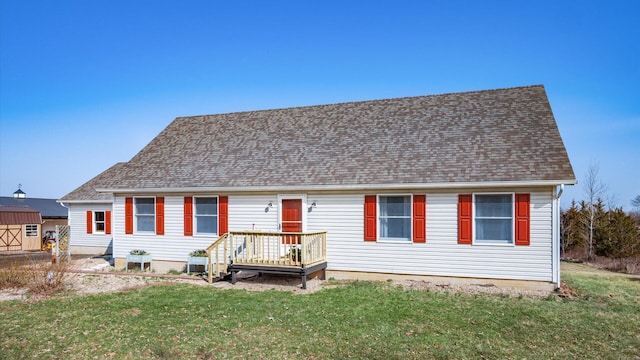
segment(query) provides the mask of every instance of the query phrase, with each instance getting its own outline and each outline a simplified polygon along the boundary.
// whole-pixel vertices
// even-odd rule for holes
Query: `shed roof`
[[[128,162],[108,170],[110,176],[101,176],[105,182],[92,184],[97,188],[115,192],[135,189],[190,189],[207,188],[242,189],[320,187],[360,187],[372,185],[455,184],[494,182],[526,182],[575,183],[575,177],[543,86],[535,86],[324,105],[177,118]],[[73,192],[64,198],[72,198]]]
[[[0,225],[12,225],[35,224],[42,224],[42,220],[41,215],[39,211],[34,209],[27,206],[0,206]]]

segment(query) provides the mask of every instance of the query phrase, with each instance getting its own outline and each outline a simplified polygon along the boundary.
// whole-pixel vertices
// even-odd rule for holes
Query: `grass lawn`
[[[241,290],[224,290],[203,286],[176,285],[154,286],[120,293],[95,295],[27,303],[15,301],[0,303],[0,358],[128,359],[145,358],[171,359],[176,358],[223,359],[227,358],[308,359],[362,358],[371,359],[413,359],[436,358],[465,359],[497,358],[532,359],[565,358],[632,359],[640,357],[640,282],[638,278],[596,270],[580,265],[563,263],[563,279],[580,294],[572,299],[561,299],[554,295],[544,299],[520,298],[490,295],[454,295],[440,292],[406,291],[385,283],[357,282],[342,284],[303,296],[280,291],[248,292]]]

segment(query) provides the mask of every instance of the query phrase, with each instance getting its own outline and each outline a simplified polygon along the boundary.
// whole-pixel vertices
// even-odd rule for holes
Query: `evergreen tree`
[[[596,230],[596,254],[600,256],[604,256],[612,258],[618,258],[629,257],[640,254],[640,234],[633,218],[622,210],[622,208],[617,208],[608,211],[604,222]]]

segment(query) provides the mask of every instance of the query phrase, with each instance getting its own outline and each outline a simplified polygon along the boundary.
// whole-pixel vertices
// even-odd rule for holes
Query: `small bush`
[[[598,257],[596,260],[596,264],[597,266],[610,271],[629,274],[638,275],[640,274],[640,258],[628,258],[616,259],[602,258]]]
[[[141,249],[135,249],[130,251],[130,255],[149,255],[151,254],[146,251]]]
[[[208,257],[206,250],[202,249],[196,249],[198,250],[194,250],[188,254],[190,255],[188,256],[195,257]]]
[[[0,289],[17,288],[26,288],[30,295],[43,296],[47,297],[61,291],[64,287],[65,279],[69,272],[70,265],[68,262],[50,263],[35,263],[20,265],[16,263],[9,264],[0,270]]]

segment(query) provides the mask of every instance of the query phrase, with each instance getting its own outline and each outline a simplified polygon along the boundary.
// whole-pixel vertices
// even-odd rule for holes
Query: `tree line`
[[[636,196],[630,203],[636,211],[625,212],[622,207],[607,205],[603,199],[606,195],[606,187],[599,179],[597,166],[591,165],[584,179],[585,199],[578,202],[572,200],[570,208],[561,210],[561,250],[563,258],[576,260],[591,261],[598,257],[604,257],[612,259],[635,258],[640,258],[640,195]]]
[[[572,201],[571,206],[561,212],[561,250],[564,257],[582,260],[592,260],[597,256],[607,257],[615,259],[640,256],[640,216],[635,212],[626,213],[621,206],[607,209],[602,199],[598,198],[593,204],[583,200],[579,202]]]

